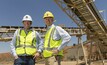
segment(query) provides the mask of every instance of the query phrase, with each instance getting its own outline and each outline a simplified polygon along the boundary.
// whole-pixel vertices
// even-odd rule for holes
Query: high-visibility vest
[[[45,35],[44,44],[43,56],[45,57],[49,57],[53,56],[53,52],[52,51],[53,49],[57,49],[61,44],[62,43],[62,39],[56,40],[53,39],[53,35],[55,31],[55,26],[52,26],[46,33]],[[62,50],[57,54],[59,55],[63,55],[63,51]]]
[[[36,35],[34,30],[29,31],[27,35],[23,29],[22,30],[20,29],[19,28],[18,33],[16,37],[16,42],[15,47],[16,45],[16,51],[17,55],[26,55],[24,54],[29,55],[34,55],[36,52]]]

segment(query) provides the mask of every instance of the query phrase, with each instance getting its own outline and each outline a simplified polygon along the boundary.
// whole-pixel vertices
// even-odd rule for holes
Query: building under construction
[[[68,15],[68,17],[72,19],[74,23],[75,23],[79,26],[77,27],[65,27],[63,26],[64,29],[72,36],[76,36],[78,39],[78,44],[68,48],[66,49],[71,49],[67,51],[72,51],[72,53],[75,49],[77,55],[75,57],[75,53],[74,55],[70,52],[65,52],[65,56],[63,56],[67,58],[66,59],[70,58],[70,61],[76,61],[76,64],[78,65],[82,64],[86,65],[90,65],[94,62],[100,62],[101,64],[102,65],[106,65],[107,55],[107,50],[106,52],[107,48],[107,25],[99,12],[94,3],[92,0],[54,0],[54,2],[58,5],[60,9],[62,9],[63,12]],[[2,41],[6,42],[11,40],[14,32],[15,32],[16,29],[21,28],[22,28],[21,26],[17,27],[19,26],[1,26],[0,29],[0,41]],[[33,28],[37,31],[42,34],[42,36],[43,38],[46,31],[46,28],[44,27],[31,27]],[[87,41],[82,41],[82,35],[86,35],[87,37]],[[88,52],[87,50],[88,48]],[[94,52],[93,50],[94,48]]]

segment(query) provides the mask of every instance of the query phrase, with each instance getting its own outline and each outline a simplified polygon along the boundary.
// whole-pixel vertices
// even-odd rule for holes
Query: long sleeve
[[[36,44],[37,50],[38,52],[42,52],[43,48],[43,41],[39,33],[37,31],[36,34]]]
[[[18,32],[18,30],[16,30],[12,39],[11,43],[10,44],[11,52],[13,56],[17,56],[15,49],[16,37],[16,36]]]
[[[58,48],[58,50],[62,50],[69,42],[71,39],[71,37],[65,30],[58,26],[56,26],[56,31],[54,35],[54,39],[59,40],[57,39],[62,39],[62,43],[61,44]]]

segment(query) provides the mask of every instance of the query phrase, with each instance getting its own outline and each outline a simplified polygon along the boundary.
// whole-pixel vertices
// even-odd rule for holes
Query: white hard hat
[[[22,20],[23,21],[31,21],[32,23],[32,19],[30,15],[25,15]]]

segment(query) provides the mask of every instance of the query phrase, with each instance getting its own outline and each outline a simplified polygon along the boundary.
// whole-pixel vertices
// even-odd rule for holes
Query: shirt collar
[[[47,27],[47,31],[48,30],[53,26],[55,26],[53,23],[52,25]]]
[[[32,30],[31,26],[28,30],[25,30],[23,27],[22,30],[27,31],[32,31]]]

